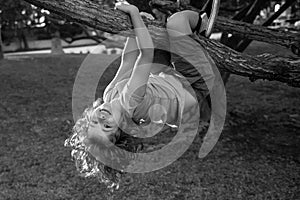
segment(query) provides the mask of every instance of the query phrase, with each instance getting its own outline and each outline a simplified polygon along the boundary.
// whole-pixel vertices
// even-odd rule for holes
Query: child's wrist
[[[133,8],[135,9],[130,10],[129,14],[132,16],[140,15],[139,14],[139,9],[137,8]]]

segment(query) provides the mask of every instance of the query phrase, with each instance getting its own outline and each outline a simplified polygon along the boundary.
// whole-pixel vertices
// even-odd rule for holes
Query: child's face
[[[119,128],[118,123],[117,123],[120,117],[120,112],[115,111],[113,112],[112,108],[111,103],[103,103],[95,110],[91,117],[91,122],[88,131],[88,137],[92,139],[94,139],[93,138],[102,142],[107,146],[109,146],[113,145],[115,137],[114,137],[117,133]]]

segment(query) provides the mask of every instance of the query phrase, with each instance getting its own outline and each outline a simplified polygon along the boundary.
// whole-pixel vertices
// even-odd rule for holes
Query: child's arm
[[[136,61],[139,54],[139,50],[136,42],[136,38],[132,38],[128,37],[123,50],[122,54],[121,63],[119,68],[115,76],[108,86],[105,88],[109,89],[114,87],[116,83],[124,79],[129,78],[131,74]]]
[[[138,8],[132,5],[124,4],[117,4],[116,8],[125,12],[129,14],[131,18],[132,24],[133,24],[135,33],[137,37],[137,44],[140,50],[140,54],[136,61],[130,78],[128,83],[128,87],[133,89],[135,95],[142,97],[144,96],[151,69],[153,58],[154,51],[153,50],[154,46],[153,45],[152,39],[139,13]]]

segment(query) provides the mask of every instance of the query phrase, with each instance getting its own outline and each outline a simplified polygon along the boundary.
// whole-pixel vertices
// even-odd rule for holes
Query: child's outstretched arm
[[[130,77],[134,66],[136,61],[139,54],[139,50],[137,44],[135,36],[134,38],[128,37],[123,50],[121,59],[121,63],[118,70],[113,79],[110,83],[106,88],[106,90],[110,90],[109,89],[114,87],[116,83],[117,83],[122,80]]]
[[[146,89],[146,85],[148,81],[151,69],[153,59],[154,51],[154,46],[150,35],[139,13],[138,8],[132,5],[127,4],[123,3],[116,4],[116,8],[125,12],[129,14],[132,22],[137,39],[137,44],[140,51],[140,54],[136,61],[130,78],[128,83],[128,87],[133,88],[134,94],[143,97],[145,93]]]

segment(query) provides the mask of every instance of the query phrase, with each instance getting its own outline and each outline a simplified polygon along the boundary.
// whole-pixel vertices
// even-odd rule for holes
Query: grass
[[[103,185],[99,184],[96,180],[79,177],[70,158],[70,152],[63,145],[73,124],[72,107],[72,91],[77,71],[84,59],[85,55],[66,55],[62,56],[48,56],[16,57],[0,61],[0,78],[1,82],[0,93],[0,199],[41,199],[45,200],[62,199],[159,199],[258,199],[299,199],[300,158],[299,154],[300,102],[300,89],[288,87],[281,83],[259,81],[252,83],[245,78],[233,75],[227,87],[228,105],[228,111],[225,128],[219,141],[213,151],[203,159],[197,159],[200,144],[197,140],[182,157],[171,165],[161,170],[144,174],[128,174],[124,177],[120,190],[110,195]],[[89,63],[95,67],[102,67],[113,57],[101,55],[92,58],[94,62]],[[99,84],[98,93],[99,95],[112,75],[115,69],[109,69],[106,73],[106,78]],[[253,54],[266,45],[262,46],[255,43],[247,52]],[[275,48],[268,47],[272,52]],[[280,50],[284,55],[287,52]]]

